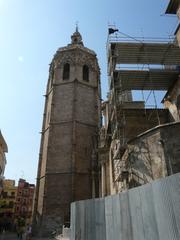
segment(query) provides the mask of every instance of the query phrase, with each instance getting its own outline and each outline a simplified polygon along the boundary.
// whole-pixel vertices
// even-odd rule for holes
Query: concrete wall
[[[110,196],[104,198],[75,202],[71,204],[71,240],[148,240],[180,240],[180,193],[179,188],[180,178],[180,174],[176,174],[153,182],[149,184],[136,188],[130,190],[116,195]]]

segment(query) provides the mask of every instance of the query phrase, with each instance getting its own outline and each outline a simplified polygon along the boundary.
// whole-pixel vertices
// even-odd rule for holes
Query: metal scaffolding
[[[109,120],[107,134],[112,136],[111,137],[110,149],[112,157],[112,161],[113,179],[115,188],[119,188],[119,186],[127,176],[127,165],[122,161],[122,157],[126,150],[127,141],[145,131],[162,123],[165,123],[170,121],[167,109],[159,109],[154,91],[168,91],[173,85],[178,78],[179,74],[180,57],[180,48],[175,45],[174,39],[155,39],[151,38],[147,39],[134,38],[127,35],[123,36],[116,29],[115,34],[109,35],[107,44],[108,64],[109,86],[110,91],[109,100]],[[143,101],[132,101],[132,90],[141,90],[142,91]],[[146,103],[152,94],[155,103],[151,107],[147,108]],[[148,95],[145,99],[144,91],[149,91]]]

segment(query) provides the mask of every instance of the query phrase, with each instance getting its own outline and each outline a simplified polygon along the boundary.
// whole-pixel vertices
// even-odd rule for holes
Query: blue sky
[[[67,45],[70,41],[70,37],[75,29],[75,23],[79,21],[79,29],[82,35],[85,46],[94,50],[97,54],[101,70],[102,94],[105,100],[107,90],[106,45],[108,24],[115,24],[120,31],[133,36],[142,37],[168,37],[172,34],[177,24],[176,17],[165,16],[164,13],[169,0],[93,0],[89,1],[79,0],[0,0],[0,87],[1,91],[0,96],[0,128],[8,145],[9,151],[7,155],[7,161],[5,177],[18,180],[21,176],[31,182],[35,182],[37,168],[39,149],[43,110],[45,89],[48,77],[48,66],[54,54],[58,48]]]

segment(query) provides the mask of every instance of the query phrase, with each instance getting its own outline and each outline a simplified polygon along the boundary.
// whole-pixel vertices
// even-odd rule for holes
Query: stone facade
[[[166,94],[163,100],[164,106],[169,110],[174,121],[179,121],[180,119],[180,76],[177,80],[171,87]],[[175,15],[175,13],[180,21],[180,2],[177,0],[170,0],[166,11],[166,14],[171,14]],[[174,34],[175,36],[175,44],[179,45],[180,47],[180,23],[179,21],[178,26]],[[176,68],[180,73],[180,69],[179,66],[176,66]]]
[[[32,220],[33,204],[34,199],[35,185],[33,184],[28,183],[27,181],[23,179],[19,179],[17,189],[16,200],[15,213],[15,217],[16,221],[19,217],[23,218],[26,224],[32,224]]]
[[[9,152],[8,151],[8,148],[6,143],[1,132],[0,130],[0,195],[3,187],[3,179],[4,173],[6,162],[6,158],[5,153]]]
[[[126,171],[127,174],[120,179],[119,186],[119,190],[121,191],[138,186],[151,182],[154,180],[174,174],[180,172],[180,151],[179,153],[180,145],[180,134],[179,136],[180,128],[180,122],[176,122],[157,126],[147,131],[133,139],[128,142],[126,150],[122,158],[123,168],[119,171]]]
[[[180,4],[179,0],[170,0],[166,11],[166,14],[176,14],[179,19],[180,19]],[[180,23],[179,23],[177,28],[175,32],[176,39],[177,41],[177,43],[180,47]]]
[[[100,126],[100,101],[101,97],[100,88],[100,71],[95,53],[91,50],[83,46],[81,35],[76,28],[76,32],[72,36],[72,42],[68,46],[58,49],[54,57],[50,66],[49,80],[47,86],[42,132],[37,182],[37,188],[35,201],[34,220],[34,229],[38,235],[47,235],[56,228],[62,228],[63,223],[68,225],[70,220],[70,203],[77,200],[88,199],[99,195],[98,194],[97,159],[96,147],[98,130]]]
[[[126,103],[122,105],[125,118],[123,120],[121,114],[117,113],[116,115],[118,124],[118,128],[114,123],[114,118],[109,116],[109,108],[113,109],[113,105],[111,105],[108,101],[103,104],[104,125],[100,132],[99,153],[99,161],[101,168],[101,195],[102,197],[120,192],[126,189],[126,184],[119,179],[119,174],[120,176],[123,168],[123,174],[126,175],[127,171],[124,160],[122,160],[126,154],[127,149],[128,145],[127,143],[139,135],[143,133],[160,125],[165,125],[171,121],[171,115],[167,109],[147,109],[143,108],[132,101],[131,105],[136,107],[127,108]],[[122,135],[118,135],[121,130]]]
[[[0,196],[0,230],[5,229],[9,231],[13,230],[14,226],[14,220],[15,220],[14,216],[16,200],[17,187],[15,185],[15,180],[5,179],[3,181],[3,188],[2,192]]]

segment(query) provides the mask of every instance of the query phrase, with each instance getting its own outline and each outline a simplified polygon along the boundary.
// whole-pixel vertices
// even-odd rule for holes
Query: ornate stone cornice
[[[100,71],[96,56],[95,54],[89,54],[89,52],[85,51],[80,51],[82,50],[78,48],[74,48],[72,49],[68,49],[68,51],[57,51],[56,55],[55,55],[53,60],[55,68],[57,68],[61,67],[66,63],[68,63],[72,65],[82,65],[86,64],[89,68],[95,71]]]
[[[96,53],[92,50],[81,45],[68,44],[67,46],[59,48],[57,52],[69,51],[70,50],[78,49],[88,53],[96,56]]]

